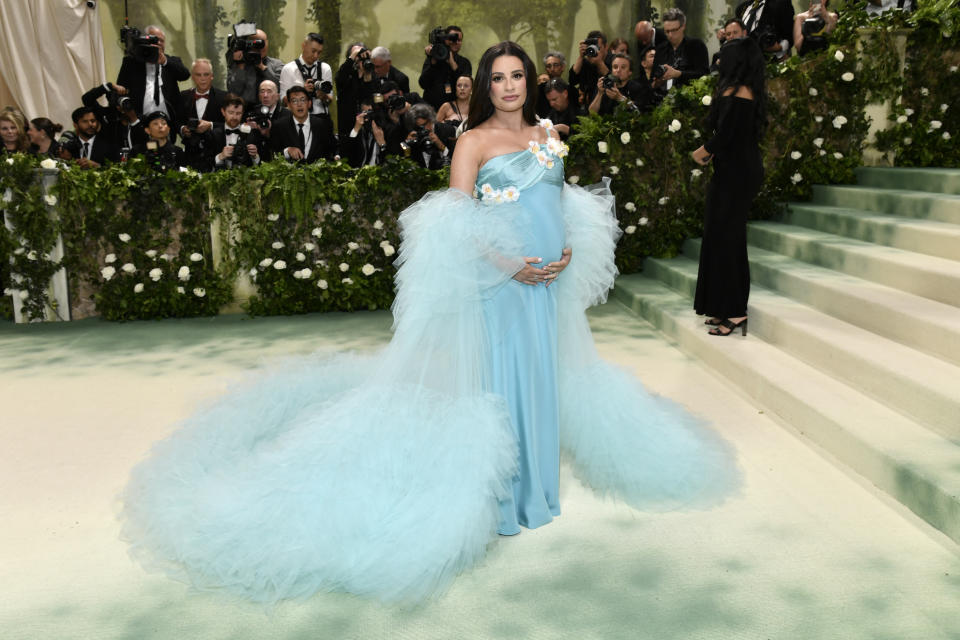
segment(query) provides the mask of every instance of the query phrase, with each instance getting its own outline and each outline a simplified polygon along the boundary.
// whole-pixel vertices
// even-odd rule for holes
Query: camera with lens
[[[651,77],[654,79],[662,78],[666,72],[666,66],[661,64],[662,65],[654,65],[651,71]]]
[[[200,120],[194,117],[192,118],[188,118],[187,122],[185,126],[191,133],[196,133],[200,125]]]
[[[261,104],[258,109],[251,110],[246,114],[245,119],[246,122],[252,122],[262,129],[270,128],[271,122],[270,107]]]
[[[436,27],[429,33],[428,41],[432,48],[430,54],[431,57],[437,60],[444,60],[448,58],[450,54],[450,44],[458,42],[460,37],[457,33],[448,33],[441,27]]]
[[[243,53],[242,62],[246,64],[260,65],[262,61],[262,51],[266,44],[264,40],[255,38],[257,30],[256,23],[245,20],[233,25],[233,33],[227,38],[228,53],[239,51]]]
[[[129,96],[122,96],[117,92],[112,83],[107,83],[108,91],[106,94],[106,98],[109,106],[125,112],[135,109],[133,101]]]
[[[72,158],[76,159],[80,157],[81,153],[82,142],[78,136],[74,131],[64,131],[59,138],[59,142],[61,149],[68,152]]]
[[[161,148],[155,140],[148,140],[146,143],[146,152],[144,156],[147,164],[156,170],[164,172],[178,167],[175,148],[172,144],[166,144]]]
[[[420,149],[425,152],[429,152],[433,150],[434,144],[430,137],[431,131],[424,126],[419,126],[415,128],[416,136],[412,143],[413,146]]]
[[[159,44],[159,37],[152,35],[145,35],[138,29],[125,24],[120,31],[120,38],[121,42],[124,47],[124,54],[131,56],[137,61],[147,63],[154,63],[158,62],[160,53]]]
[[[602,85],[604,89],[611,89],[616,87],[619,82],[619,78],[611,72],[602,78]]]
[[[362,69],[364,74],[372,74],[374,70],[374,65],[372,61],[370,51],[364,47],[360,47],[362,48],[358,51],[354,60],[354,64],[357,69]]]
[[[586,49],[584,53],[584,57],[589,58],[594,58],[599,56],[599,38],[586,38],[584,42],[586,46]]]

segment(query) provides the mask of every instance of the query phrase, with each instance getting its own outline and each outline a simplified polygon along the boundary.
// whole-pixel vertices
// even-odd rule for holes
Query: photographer
[[[632,67],[631,59],[625,54],[616,54],[612,59],[612,73],[598,80],[597,87],[597,92],[589,107],[589,111],[601,115],[610,115],[619,104],[635,110],[652,102],[652,89],[648,84],[645,88],[643,83],[631,79]]]
[[[419,82],[420,87],[424,90],[423,99],[436,110],[445,102],[455,99],[454,89],[459,76],[472,76],[472,66],[470,61],[459,54],[463,41],[463,32],[458,26],[450,25],[446,29],[436,28],[429,34],[429,43],[425,48],[426,58],[423,64]]]
[[[314,162],[323,158],[333,160],[337,152],[337,143],[330,120],[311,113],[311,96],[305,87],[296,85],[287,90],[286,101],[291,113],[273,123],[271,130],[271,145],[274,152],[282,154],[287,161],[304,162]]]
[[[228,49],[226,54],[227,70],[227,92],[240,96],[250,106],[256,102],[259,85],[266,79],[279,83],[284,64],[281,60],[268,56],[268,38],[264,30],[256,29],[254,23],[241,22],[233,26],[234,33],[228,40]]]
[[[829,45],[828,35],[836,28],[838,21],[838,13],[828,11],[829,0],[811,0],[808,10],[795,15],[793,32],[794,38],[794,44],[798,54],[802,56],[813,51],[826,49]]]
[[[263,112],[264,107],[271,123],[290,114],[289,110],[279,104],[280,100],[279,91],[277,83],[271,80],[265,80],[260,83],[258,94],[259,100],[259,107],[258,112]],[[269,136],[269,130],[265,134]],[[262,129],[260,133],[265,133]]]
[[[450,150],[443,140],[455,136],[455,129],[450,125],[436,122],[436,113],[432,106],[426,103],[419,103],[411,106],[404,117],[408,133],[403,145],[403,150],[405,155],[421,166],[430,169],[439,169],[449,164],[450,160]]]
[[[176,124],[178,116],[177,109],[180,91],[177,82],[186,80],[190,77],[190,73],[178,57],[165,54],[165,34],[158,26],[150,26],[145,29],[145,36],[139,36],[135,30],[127,31],[127,48],[117,78],[116,85],[125,87],[133,103],[134,110],[139,114],[161,111],[168,114],[170,125]]]
[[[200,58],[195,60],[191,66],[191,77],[195,85],[194,89],[181,92],[179,105],[183,123],[179,131],[184,140],[184,144],[187,145],[192,133],[204,133],[210,130],[214,122],[223,122],[223,117],[221,112],[223,93],[212,87],[213,75],[212,64],[208,59]]]
[[[390,50],[383,46],[377,46],[371,52],[371,58],[374,65],[375,78],[384,81],[390,81],[396,84],[399,88],[401,92],[405,94],[410,92],[409,80],[408,76],[392,65],[392,60]]]
[[[182,150],[174,145],[170,139],[170,130],[169,121],[166,114],[160,111],[154,111],[143,118],[144,129],[147,135],[146,142],[135,146],[132,151],[133,155],[143,156],[148,164],[158,171],[163,172],[185,166],[185,158]]]
[[[557,79],[562,79],[566,64],[566,58],[562,53],[555,51],[550,51],[543,58],[546,78],[538,78],[538,98],[536,112],[539,117],[546,117],[551,108],[546,96],[546,91],[550,80]],[[571,94],[570,99],[577,103],[579,101],[574,98],[578,97],[575,89],[570,89],[568,84],[564,82]]]
[[[331,68],[327,63],[319,61],[319,56],[323,52],[324,42],[323,36],[316,33],[309,33],[305,38],[301,46],[301,55],[295,60],[285,65],[280,73],[280,91],[281,95],[287,96],[290,89],[295,86],[304,87],[311,102],[311,113],[330,121],[329,106],[333,98],[333,73]]]
[[[726,21],[723,28],[719,30],[717,35],[721,49],[726,42],[749,37],[745,25],[737,18],[731,18]],[[719,66],[720,49],[713,56],[711,60],[710,73],[719,73]]]
[[[791,48],[793,44],[793,6],[791,0],[745,0],[736,7],[735,16],[740,19],[746,28],[749,36],[757,41],[763,51],[777,59],[781,60],[789,57]]]
[[[359,105],[360,101],[365,99],[369,100],[374,92],[374,64],[371,58],[371,53],[361,41],[347,45],[345,60],[337,71],[335,78],[337,94],[338,134],[343,136],[348,134],[360,109]]]
[[[411,106],[420,101],[416,94],[403,94],[397,85],[390,81],[383,81],[380,86],[381,93],[379,107],[374,95],[374,110],[381,108],[385,110],[386,116],[380,126],[384,130],[387,146],[386,155],[404,155],[403,147],[408,132],[405,122],[405,115]]]
[[[674,8],[664,12],[663,23],[666,40],[658,45],[654,62],[656,75],[663,75],[659,85],[668,91],[675,86],[680,86],[709,73],[709,58],[706,45],[698,39],[685,36],[686,16],[681,10]]]
[[[609,74],[607,43],[607,37],[600,31],[595,30],[587,33],[587,38],[579,42],[579,55],[568,73],[569,85],[578,89],[580,98],[588,105],[592,101],[597,92],[597,80]]]
[[[213,158],[213,169],[227,169],[239,166],[256,166],[262,161],[270,161],[269,152],[264,138],[257,127],[244,120],[246,105],[242,98],[229,93],[223,101],[222,114],[224,122],[214,124],[211,133],[212,143],[211,148],[219,150]]]
[[[341,150],[351,166],[357,167],[382,164],[386,155],[386,138],[384,130],[378,120],[382,120],[382,115],[375,112],[372,98],[366,98],[360,102],[360,111],[355,117],[355,123],[349,133],[340,137]]]
[[[107,162],[117,162],[120,157],[120,149],[106,136],[100,135],[100,123],[93,109],[89,107],[79,107],[72,112],[71,116],[77,136],[73,141],[65,141],[66,134],[61,136],[61,142],[63,147],[77,163],[81,168],[98,168]]]
[[[579,116],[586,114],[585,110],[575,101],[571,99],[569,85],[561,78],[553,78],[545,84],[545,93],[550,109],[546,117],[552,122],[561,139],[566,140],[574,131]]]
[[[142,123],[131,99],[125,87],[107,83],[93,88],[82,96],[83,105],[93,110],[101,124],[101,134],[113,143],[117,148],[121,149],[121,156],[135,146],[146,142],[147,136]],[[100,105],[99,99],[105,98],[107,106]]]

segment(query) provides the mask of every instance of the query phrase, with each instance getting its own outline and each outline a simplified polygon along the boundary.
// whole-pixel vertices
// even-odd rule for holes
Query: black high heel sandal
[[[717,326],[717,328],[711,329],[708,333],[709,335],[720,336],[727,336],[732,335],[739,327],[742,332],[742,336],[746,336],[747,332],[747,323],[748,319],[744,318],[739,322],[735,323],[727,319],[722,320]],[[719,327],[721,327],[729,330],[726,332],[721,332]]]

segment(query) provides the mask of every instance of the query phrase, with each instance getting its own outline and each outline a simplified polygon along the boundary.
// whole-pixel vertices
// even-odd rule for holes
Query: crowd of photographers
[[[388,156],[404,156],[431,170],[447,165],[468,116],[472,82],[472,62],[460,54],[464,30],[456,26],[431,30],[419,79],[421,94],[410,90],[409,78],[392,64],[389,48],[356,42],[347,45],[342,63],[336,71],[320,59],[325,44],[322,35],[309,32],[301,44],[301,54],[288,64],[269,56],[268,35],[251,22],[240,22],[228,39],[226,91],[214,87],[213,64],[206,58],[194,59],[188,70],[179,57],[166,54],[164,30],[152,25],[141,31],[125,26],[120,33],[126,50],[116,82],[92,88],[72,114],[73,132],[43,117],[27,120],[18,110],[8,107],[0,111],[1,154],[23,151],[76,162],[82,168],[94,168],[140,154],[159,170],[186,166],[202,172],[238,166],[252,166],[279,156],[291,162],[309,162],[340,157],[354,166],[382,164]],[[686,36],[686,18],[680,9],[665,10],[659,27],[643,19],[635,25],[636,54],[630,55],[630,43],[620,37],[611,41],[601,31],[591,31],[578,45],[578,55],[568,69],[564,54],[552,50],[543,57],[543,73],[538,78],[537,115],[551,120],[565,139],[577,125],[577,118],[589,112],[604,115],[619,109],[651,111],[672,89],[711,72],[726,40],[753,37],[773,60],[826,48],[839,19],[826,0],[811,0],[807,10],[794,16],[792,0],[744,0],[717,35],[721,48],[710,62],[704,41]],[[912,10],[913,0],[868,0],[868,12],[877,13],[893,8]],[[330,106],[336,100],[337,123],[332,121]],[[181,91],[178,83],[189,80],[194,87]]]

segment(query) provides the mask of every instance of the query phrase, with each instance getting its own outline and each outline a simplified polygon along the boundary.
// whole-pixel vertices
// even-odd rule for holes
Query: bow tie
[[[195,91],[193,93],[193,101],[195,102],[202,98],[205,99],[209,99],[209,92],[202,94],[199,93]]]
[[[235,129],[226,128],[225,131],[225,135],[236,134],[234,135],[239,135],[241,132],[239,128]]]

